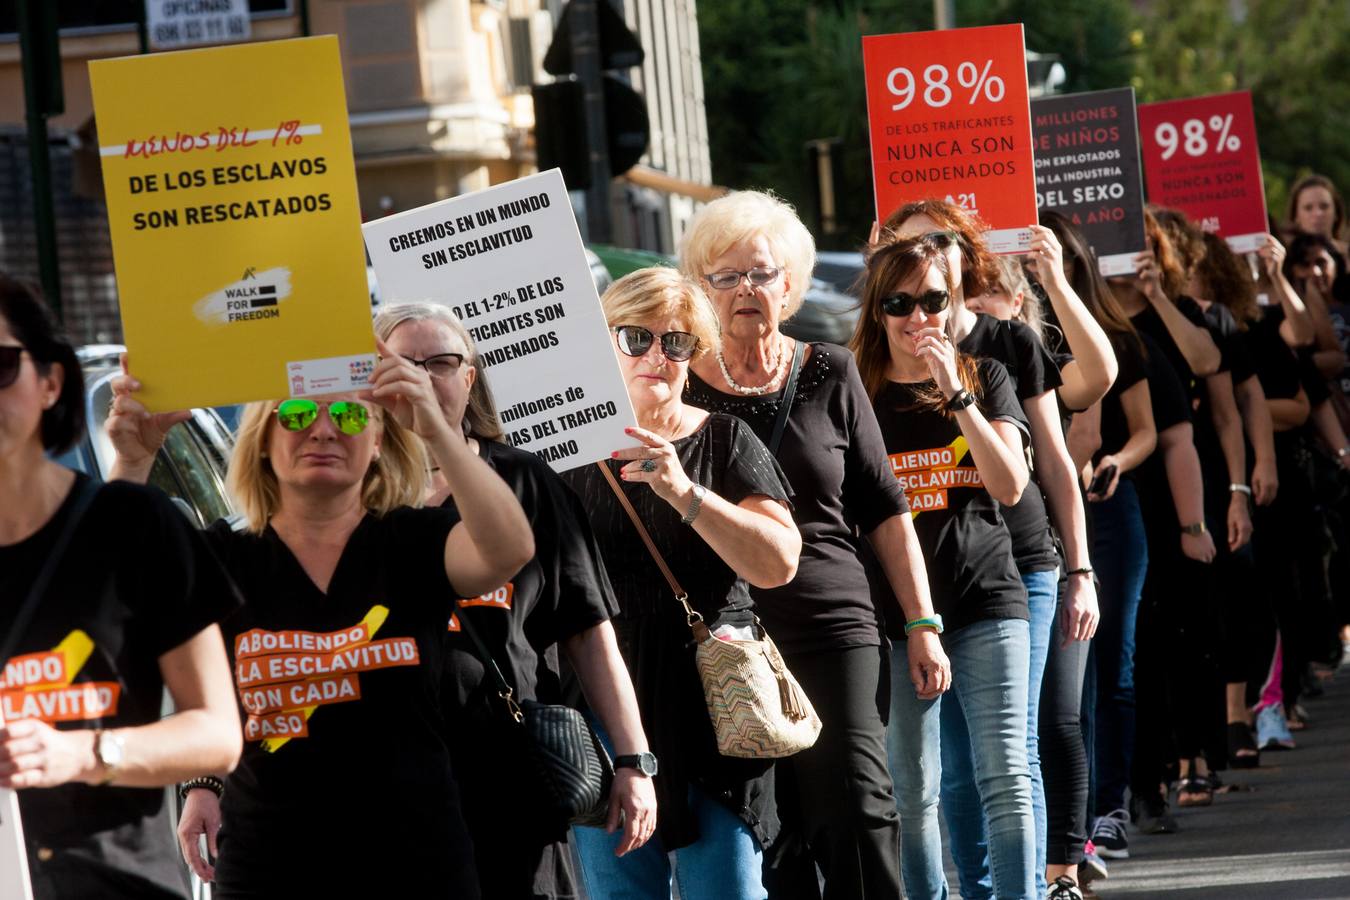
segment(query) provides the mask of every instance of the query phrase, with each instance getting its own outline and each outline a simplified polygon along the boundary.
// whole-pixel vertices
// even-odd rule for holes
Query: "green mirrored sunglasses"
[[[364,431],[369,422],[369,412],[365,406],[360,403],[352,401],[336,401],[325,405],[330,418],[338,430],[345,435],[354,436]],[[278,420],[283,427],[290,431],[297,432],[307,429],[316,421],[319,413],[320,405],[313,400],[298,398],[283,401],[275,409]]]

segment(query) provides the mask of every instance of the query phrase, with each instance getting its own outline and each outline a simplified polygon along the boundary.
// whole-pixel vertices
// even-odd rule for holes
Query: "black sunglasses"
[[[916,306],[920,307],[925,314],[932,315],[938,313],[947,308],[951,294],[946,290],[931,290],[917,296],[904,292],[898,292],[881,299],[881,308],[886,315],[896,317],[906,317],[912,314]]]
[[[10,387],[17,379],[21,365],[21,358],[26,351],[24,347],[16,345],[2,345],[0,349],[0,389]]]
[[[642,326],[630,325],[621,325],[614,328],[620,351],[632,357],[642,357],[647,353],[657,336],[650,330]],[[660,335],[659,339],[662,352],[668,360],[677,362],[689,360],[698,347],[699,339],[689,332],[672,331]]]

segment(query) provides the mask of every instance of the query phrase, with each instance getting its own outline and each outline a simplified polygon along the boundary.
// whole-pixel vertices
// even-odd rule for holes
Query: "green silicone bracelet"
[[[943,632],[943,624],[940,616],[934,616],[932,617],[925,617],[912,620],[906,623],[904,629],[907,636],[915,629],[924,627],[931,628],[940,634]]]

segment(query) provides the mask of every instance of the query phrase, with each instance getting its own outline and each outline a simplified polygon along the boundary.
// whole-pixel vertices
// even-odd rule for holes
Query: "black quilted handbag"
[[[609,795],[614,773],[610,756],[583,715],[569,706],[514,699],[514,693],[466,615],[461,611],[458,619],[493,682],[507,715],[519,732],[525,755],[531,761],[542,814],[575,825],[601,827],[606,823]]]

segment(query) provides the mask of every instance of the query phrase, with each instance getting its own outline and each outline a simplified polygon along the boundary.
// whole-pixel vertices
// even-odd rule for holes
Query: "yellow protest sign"
[[[145,386],[140,398],[154,411],[352,390],[365,385],[375,357],[353,160],[337,38],[326,36],[94,61],[90,72],[124,333],[134,373]]]

